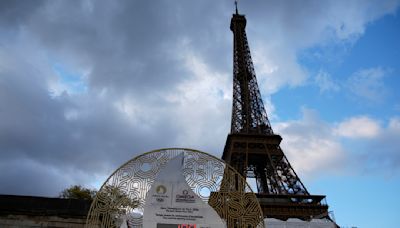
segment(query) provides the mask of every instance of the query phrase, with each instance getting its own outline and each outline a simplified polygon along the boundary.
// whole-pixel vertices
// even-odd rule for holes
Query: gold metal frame
[[[142,228],[142,218],[144,202],[147,193],[160,169],[164,167],[167,162],[180,153],[184,153],[183,175],[185,176],[187,182],[194,192],[199,195],[201,199],[213,207],[223,220],[227,223],[227,227],[248,228],[263,228],[264,226],[262,210],[255,195],[246,181],[235,169],[216,157],[200,151],[182,148],[166,148],[145,153],[130,160],[117,169],[105,182],[100,189],[91,206],[86,223],[86,227],[119,227],[122,221],[127,221],[131,227]]]

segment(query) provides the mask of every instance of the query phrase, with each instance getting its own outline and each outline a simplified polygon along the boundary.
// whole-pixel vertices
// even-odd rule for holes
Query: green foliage
[[[111,185],[106,185],[101,188],[101,190],[97,192],[95,203],[97,208],[101,208],[100,220],[104,220],[113,223],[113,227],[120,227],[126,216],[130,212],[139,205],[139,201],[136,199],[131,197],[123,190]]]
[[[98,192],[98,200],[102,202],[100,203],[106,204],[110,213],[116,215],[121,215],[125,214],[128,210],[136,208],[139,204],[139,200],[130,198],[127,194],[118,188],[113,186],[107,185],[102,188],[102,190]]]
[[[88,188],[83,187],[79,185],[74,185],[70,187],[66,189],[65,189],[60,193],[60,197],[62,198],[73,199],[78,199],[93,200],[97,192]]]
[[[97,191],[86,188],[79,185],[75,185],[63,190],[60,194],[60,198],[77,199],[95,200],[93,203],[97,204],[102,209],[102,213],[105,213],[100,215],[100,220],[106,219],[107,220],[111,219],[112,223],[117,227],[121,226],[122,219],[126,214],[130,212],[139,205],[139,201],[137,199],[133,199],[127,194],[122,190],[117,187],[109,185],[103,186],[101,190]]]

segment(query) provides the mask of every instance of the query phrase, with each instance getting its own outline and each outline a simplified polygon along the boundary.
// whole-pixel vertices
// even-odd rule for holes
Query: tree
[[[66,189],[65,189],[60,193],[60,197],[62,198],[73,199],[78,199],[93,200],[96,195],[97,192],[98,191],[83,187],[79,185],[74,185],[70,187]]]
[[[129,195],[122,190],[117,187],[111,185],[107,185],[103,186],[101,190],[97,191],[86,188],[79,185],[75,185],[63,190],[60,194],[60,198],[75,199],[79,199],[92,200],[95,205],[94,210],[101,208],[99,212],[95,212],[96,216],[99,216],[99,220],[103,222],[113,224],[113,226],[118,227],[124,222],[126,222],[128,212],[129,213],[140,204],[138,199],[129,197]]]
[[[106,204],[108,208],[110,214],[116,215],[120,216],[127,213],[130,209],[134,209],[135,208],[139,205],[139,200],[130,198],[127,194],[120,189],[114,186],[108,185],[107,185],[102,188],[102,190],[98,192],[97,198],[101,204]]]
[[[115,186],[109,185],[105,185],[98,191],[95,199],[92,206],[92,214],[90,215],[99,220],[102,225],[106,227],[110,226],[115,227],[120,227],[122,223],[127,223],[127,220],[129,220],[129,215],[135,208],[139,206],[140,202],[137,198],[132,198],[123,190]]]

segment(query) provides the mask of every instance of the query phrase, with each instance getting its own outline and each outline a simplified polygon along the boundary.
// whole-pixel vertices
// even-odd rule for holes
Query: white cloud
[[[308,178],[329,172],[339,172],[343,167],[343,161],[345,157],[344,150],[339,140],[335,136],[330,125],[319,118],[315,111],[306,109],[303,109],[303,118],[299,120],[283,122],[276,124],[276,133],[280,134],[283,138],[282,145],[284,152],[296,171]]]
[[[304,109],[302,119],[276,123],[275,126],[275,132],[283,137],[282,148],[296,171],[301,177],[310,178],[330,172],[337,174],[343,174],[378,173],[386,176],[390,176],[400,171],[400,117],[392,117],[385,127],[380,121],[363,116],[350,117],[337,125],[330,124],[320,119],[315,111]]]
[[[387,92],[387,88],[384,82],[384,78],[388,71],[380,67],[373,68],[363,69],[359,70],[351,75],[347,81],[347,86],[350,91],[355,95],[361,98],[371,102],[380,102],[386,96]]]
[[[267,47],[263,44],[259,44],[260,46],[256,45],[253,54],[255,69],[261,90],[265,94],[269,95],[275,93],[280,89],[285,86],[289,86],[294,87],[302,85],[308,77],[308,72],[297,61],[296,57],[296,53],[292,50],[281,46],[277,47]]]
[[[340,89],[339,85],[334,81],[333,80],[330,74],[324,71],[320,70],[315,78],[315,82],[319,87],[320,88],[320,92],[337,91]]]
[[[205,64],[204,60],[193,51],[190,46],[184,46],[181,51],[184,66],[192,76],[191,80],[186,80],[177,85],[177,89],[170,92],[166,97],[167,101],[175,103],[169,111],[171,114],[171,120],[180,120],[176,122],[180,130],[176,141],[176,145],[197,148],[212,153],[217,156],[221,156],[218,148],[222,148],[225,141],[226,134],[230,131],[230,115],[232,88],[229,83],[232,79],[229,75],[219,72]]]
[[[400,172],[400,117],[392,117],[388,122],[386,126],[382,127],[379,134],[374,137],[363,140],[357,144],[358,151],[354,151],[352,164],[353,163],[358,166],[361,171],[368,173],[377,173],[385,175],[387,177],[391,177],[391,176]]]
[[[391,132],[395,133],[400,134],[400,118],[394,117],[395,118],[391,118],[389,124],[388,128],[390,132]]]
[[[336,127],[335,132],[337,135],[352,138],[372,138],[378,136],[381,132],[381,128],[379,122],[373,119],[366,116],[360,116],[356,117],[353,117],[342,122],[338,124],[337,129]]]
[[[248,24],[247,32],[255,66],[258,77],[261,82],[262,91],[268,94],[275,93],[281,88],[287,86],[295,87],[304,85],[310,76],[308,70],[303,67],[298,60],[298,54],[303,50],[317,46],[332,43],[354,43],[364,32],[368,24],[384,15],[393,14],[399,5],[400,1],[354,1],[350,2],[340,1],[335,1],[331,2],[323,1],[290,2],[288,5],[287,2],[273,2],[259,0],[248,5],[243,4],[245,13],[248,11],[252,13],[247,13],[249,23]]]

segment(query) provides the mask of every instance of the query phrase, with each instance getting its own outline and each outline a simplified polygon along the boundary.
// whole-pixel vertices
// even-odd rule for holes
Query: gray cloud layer
[[[0,164],[0,184],[0,193],[55,195],[65,187],[75,183],[94,186],[119,165],[141,152],[164,147],[177,146],[197,148],[220,156],[230,123],[231,69],[231,33],[228,28],[233,6],[231,1],[158,1],[154,3],[143,1],[87,1],[0,1],[0,8]],[[387,13],[393,12],[397,3],[389,4],[379,4],[375,11],[370,9],[375,3],[347,5],[343,3],[312,1],[300,7],[290,3],[256,1],[251,4],[243,2],[241,10],[248,15],[250,44],[254,53],[260,75],[262,90],[271,93],[286,85],[301,85],[307,78],[307,74],[296,61],[296,50],[324,41],[327,31],[333,31],[335,39],[345,39],[362,34],[364,26],[369,22]],[[72,87],[73,80],[77,80],[87,88],[76,92]],[[55,65],[60,66],[65,72],[56,72]],[[348,16],[358,11],[357,20]],[[347,18],[334,14],[341,11]],[[330,17],[326,17],[324,11],[329,12]]]
[[[215,4],[211,9],[206,4],[181,2],[178,6],[161,0],[156,4],[132,1],[109,2],[97,3],[89,1],[69,2],[59,1],[37,2],[33,7],[18,1],[2,2],[1,27],[2,33],[0,58],[3,62],[0,74],[0,88],[1,118],[0,122],[1,180],[7,184],[1,186],[0,193],[41,194],[55,194],[63,188],[73,183],[93,184],[95,176],[109,173],[125,160],[134,157],[136,153],[169,146],[188,146],[202,149],[218,154],[227,131],[229,112],[220,112],[219,108],[229,111],[229,100],[217,101],[214,107],[193,107],[201,114],[198,118],[195,113],[190,116],[190,111],[178,101],[171,100],[167,97],[180,97],[180,85],[196,76],[186,63],[187,53],[196,48],[197,55],[209,56],[200,60],[206,65],[229,71],[229,43],[224,39],[230,36],[227,26],[229,19],[227,13],[224,20],[214,21],[222,5]],[[51,97],[54,82],[59,85],[65,75],[57,75],[53,68],[57,63],[79,75],[88,88],[86,92],[73,94],[68,89],[68,78],[65,86],[67,90]],[[216,29],[222,22],[226,28],[222,34]],[[190,137],[194,132],[205,137]],[[218,57],[213,52],[226,53]],[[208,91],[198,91],[206,96]],[[196,139],[192,142],[185,137]],[[180,122],[189,123],[188,127]]]

